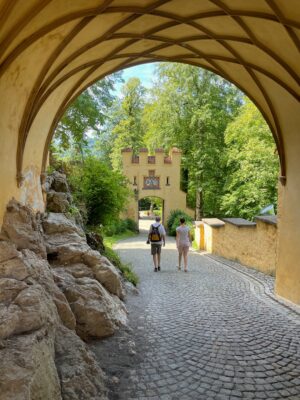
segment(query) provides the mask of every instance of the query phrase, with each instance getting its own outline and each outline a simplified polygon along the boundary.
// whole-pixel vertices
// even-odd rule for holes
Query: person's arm
[[[152,230],[152,226],[151,224],[148,234],[148,240],[150,243],[150,237]]]
[[[188,232],[189,242],[190,240],[190,244],[192,247],[192,237],[190,229]]]
[[[160,231],[163,244],[163,246],[165,246],[166,238],[166,233],[165,229],[163,225],[160,225]]]
[[[176,231],[176,245],[178,249],[179,239],[179,234],[177,230]]]

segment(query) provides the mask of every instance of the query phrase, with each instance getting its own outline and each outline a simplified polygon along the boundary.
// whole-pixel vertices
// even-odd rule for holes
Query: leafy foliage
[[[142,113],[144,105],[145,88],[141,84],[140,80],[137,78],[132,78],[122,87],[122,99],[116,101],[114,113],[111,122],[111,134],[113,146],[111,148],[111,159],[114,169],[121,169],[121,150],[124,148],[129,147],[133,149],[134,154],[138,153],[139,149],[143,147],[144,127],[142,123]]]
[[[99,81],[86,90],[79,96],[75,100],[70,106],[65,113],[57,126],[52,144],[52,151],[61,155],[65,155],[67,150],[72,150],[72,158],[76,157],[83,158],[85,153],[89,153],[89,136],[101,136],[108,119],[109,112],[115,99],[114,89],[117,82],[121,81],[121,73],[116,73]]]
[[[121,219],[117,220],[113,220],[106,224],[103,229],[104,230],[104,234],[108,236],[112,236],[117,235],[123,233],[127,231],[130,231],[135,233],[138,232],[138,228],[137,223],[133,220],[129,218],[121,220]]]
[[[180,218],[185,218],[186,224],[187,225],[191,227],[192,227],[192,225],[193,219],[183,211],[179,209],[174,209],[176,210],[171,210],[169,216],[167,220],[167,230],[169,235],[172,236],[176,236],[176,229],[180,224]]]
[[[112,221],[118,220],[120,212],[124,209],[130,192],[128,188],[126,179],[121,173],[112,170],[102,161],[93,157],[88,157],[83,164],[73,166],[69,179],[72,187],[74,199],[78,204],[84,203],[87,210],[87,221],[89,225],[108,224]]]
[[[226,160],[228,171],[224,189],[225,193],[222,199],[222,209],[225,214],[231,216],[239,216],[245,218],[252,218],[257,215],[258,211],[269,204],[277,204],[277,180],[279,168],[279,162],[273,137],[267,125],[259,111],[249,100],[245,100],[245,104],[241,109],[239,114],[235,120],[228,125],[225,135],[225,142],[227,147]]]
[[[174,146],[179,147],[183,153],[182,164],[185,174],[186,188],[191,206],[195,207],[197,190],[201,193],[201,216],[215,216],[220,214],[220,202],[225,178],[224,169],[225,165],[224,156],[225,147],[224,140],[224,133],[228,123],[234,118],[241,103],[241,94],[234,86],[210,72],[190,66],[179,64],[162,63],[158,66],[156,84],[152,92],[151,101],[145,106],[144,119],[147,126],[145,141],[149,148],[162,147],[167,151]]]

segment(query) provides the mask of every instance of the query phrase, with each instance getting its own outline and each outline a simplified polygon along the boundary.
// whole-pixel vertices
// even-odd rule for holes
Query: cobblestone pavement
[[[174,239],[169,238],[167,245],[163,250],[161,272],[153,273],[149,247],[145,243],[145,236],[141,235],[119,243],[117,249],[123,260],[132,263],[141,280],[139,296],[128,296],[127,305],[130,315],[130,325],[132,330],[127,331],[125,339],[120,335],[94,347],[95,352],[101,359],[101,346],[110,346],[111,354],[107,364],[107,372],[118,376],[120,380],[111,394],[111,399],[150,399],[173,400],[197,399],[201,400],[224,399],[236,400],[241,399],[300,399],[300,317],[297,313],[273,300],[259,282],[246,275],[207,256],[194,252],[189,254],[189,273],[177,271],[177,255]],[[124,359],[121,342],[125,340],[135,342],[135,354]],[[109,362],[114,363],[114,370],[108,368]],[[118,360],[123,367],[118,370]]]

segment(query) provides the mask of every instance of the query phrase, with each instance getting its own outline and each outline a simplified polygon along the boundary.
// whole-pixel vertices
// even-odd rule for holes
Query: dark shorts
[[[161,244],[151,243],[151,254],[153,255],[157,254],[161,254],[161,249],[162,245]]]

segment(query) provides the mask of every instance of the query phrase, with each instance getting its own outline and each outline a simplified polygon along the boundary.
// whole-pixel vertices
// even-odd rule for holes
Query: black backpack
[[[151,226],[151,231],[149,235],[149,239],[150,241],[156,243],[154,242],[159,242],[163,239],[161,239],[161,235],[159,229],[160,225],[159,225],[156,227],[152,225]]]

